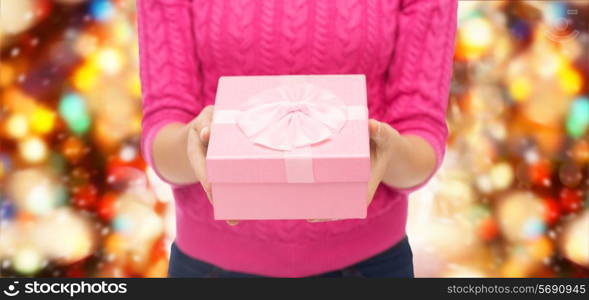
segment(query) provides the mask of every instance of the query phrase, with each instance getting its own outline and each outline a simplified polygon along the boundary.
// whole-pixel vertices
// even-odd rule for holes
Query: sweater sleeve
[[[386,97],[388,103],[385,110],[385,121],[401,133],[405,135],[416,135],[426,140],[435,149],[436,161],[435,170],[430,177],[417,186],[405,189],[396,189],[400,192],[408,193],[425,185],[439,168],[443,160],[448,129],[445,121],[452,67],[457,16],[457,0],[404,0],[400,4],[401,8],[398,26],[396,34],[394,52],[387,72]]]
[[[192,27],[191,4],[189,0],[137,0],[137,21],[139,37],[139,51],[140,73],[142,92],[142,124],[141,147],[144,159],[154,170],[162,180],[166,181],[154,166],[151,147],[158,130],[167,124],[174,122],[186,123],[193,119],[202,109],[203,105],[196,97],[200,84],[200,76]]]

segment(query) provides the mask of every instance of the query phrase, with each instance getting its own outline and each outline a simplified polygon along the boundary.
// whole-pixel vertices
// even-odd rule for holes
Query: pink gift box
[[[367,185],[370,175],[368,119],[365,79],[364,75],[283,75],[279,76],[226,76],[219,79],[209,145],[206,160],[209,180],[212,186],[215,219],[223,220],[300,219],[336,219],[365,218],[367,206]]]

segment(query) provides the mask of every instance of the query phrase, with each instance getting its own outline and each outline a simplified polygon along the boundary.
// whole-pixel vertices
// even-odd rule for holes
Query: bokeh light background
[[[2,102],[0,117],[0,276],[116,277],[121,276],[158,277],[166,275],[168,248],[174,236],[173,198],[169,188],[146,166],[139,153],[141,107],[134,0],[0,0],[0,95]],[[441,170],[426,188],[412,194],[408,232],[413,246],[417,276],[451,276],[498,277],[508,276],[589,277],[589,117],[588,78],[589,66],[588,37],[589,1],[461,1],[451,98],[447,117],[450,129],[447,157]]]

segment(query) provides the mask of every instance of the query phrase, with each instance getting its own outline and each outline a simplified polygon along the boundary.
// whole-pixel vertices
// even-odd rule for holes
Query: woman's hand
[[[211,187],[207,179],[206,164],[205,159],[210,133],[210,127],[212,119],[213,106],[206,106],[200,113],[200,114],[187,124],[181,123],[171,123],[166,125],[159,130],[154,140],[152,147],[152,155],[155,167],[165,180],[173,184],[188,184],[200,182],[211,201]]]
[[[208,180],[206,166],[206,156],[210,135],[210,130],[214,107],[210,105],[205,107],[197,117],[190,122],[187,141],[187,154],[197,179],[201,184],[209,200],[213,205],[213,200],[211,190],[211,185]],[[231,220],[226,220],[227,224],[232,225],[237,225],[239,221]]]
[[[420,137],[411,135],[402,135],[395,129],[386,123],[371,119],[369,122],[370,146],[371,175],[368,184],[368,206],[372,201],[375,193],[380,183],[382,182],[394,188],[409,188],[417,185],[424,181],[433,171],[435,166],[435,153],[430,144]],[[334,221],[334,219],[313,219],[308,222],[317,222]]]
[[[204,108],[197,117],[192,120],[188,125],[186,149],[187,156],[196,178],[203,188],[207,195],[208,199],[212,202],[211,186],[207,179],[206,160],[206,154],[208,146],[210,134],[210,128],[212,120],[212,116],[214,107],[210,105]]]
[[[389,167],[389,163],[395,151],[395,145],[398,145],[401,141],[401,136],[396,130],[386,123],[381,122],[371,119],[369,122],[370,144],[370,152],[371,174],[368,184],[368,205],[371,203],[376,190],[383,179]]]
[[[200,114],[187,124],[177,123],[171,123],[163,127],[158,133],[153,143],[152,150],[154,163],[160,173],[168,182],[178,184],[186,184],[200,182],[210,202],[213,203],[210,184],[207,177],[206,162],[206,154],[208,146],[213,112],[213,106],[207,106],[201,110]],[[238,222],[232,221],[226,221],[230,225],[234,225]]]
[[[412,188],[424,182],[434,171],[436,164],[436,154],[431,144],[421,137],[414,135],[402,135],[395,129],[388,124],[371,119],[369,122],[371,158],[371,178],[369,182],[369,193],[368,198],[370,203],[380,182],[382,182],[393,188],[402,189]]]
[[[368,184],[368,193],[367,197],[368,201],[367,206],[371,203],[372,199],[377,188],[384,176],[388,167],[388,163],[393,152],[392,146],[394,141],[399,135],[397,131],[387,124],[371,119],[370,121],[369,119],[370,151],[371,175]],[[335,221],[335,219],[312,219],[308,222],[320,222]]]

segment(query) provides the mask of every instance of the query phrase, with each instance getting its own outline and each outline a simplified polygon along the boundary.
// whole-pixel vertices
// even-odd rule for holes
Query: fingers
[[[340,219],[309,219],[307,221],[310,223],[329,222],[333,221],[337,221]]]
[[[210,134],[210,126],[212,121],[213,111],[213,105],[209,105],[202,109],[201,113],[195,119],[192,127],[198,134],[202,142],[205,146],[208,145],[208,142]]]
[[[370,119],[369,122],[369,130],[370,138],[374,140],[376,140],[380,138],[380,133],[381,135],[380,128],[380,122],[373,119]]]
[[[196,118],[195,118],[190,127],[191,133],[189,133],[189,138],[188,143],[190,159],[191,162],[196,175],[204,190],[210,202],[212,203],[212,191],[211,184],[207,181],[206,160],[206,155],[210,134],[210,125],[212,118],[213,106],[206,106]]]
[[[197,122],[201,129],[206,126],[210,126],[210,125],[212,121],[214,106],[210,105],[207,105],[202,109],[197,118]]]
[[[200,153],[196,155],[196,156],[193,168],[194,168],[200,183],[202,186],[210,202],[213,203],[212,192],[212,187],[207,177],[206,163],[206,159],[204,153]]]
[[[200,141],[202,145],[202,156],[199,156],[199,171],[201,175],[201,179],[200,181],[202,186],[206,193],[209,200],[212,204],[213,199],[212,196],[212,189],[211,185],[208,181],[206,170],[206,149],[208,145],[210,134],[210,127],[205,127],[199,131],[199,135]]]
[[[210,136],[210,127],[205,127],[201,129],[199,133],[199,137],[203,145],[207,148]]]
[[[206,133],[207,129],[204,129],[200,131],[196,131],[196,127],[191,128],[194,132],[189,135],[189,153],[191,156],[191,160],[193,160],[195,171],[198,177],[206,176],[206,163],[205,158],[207,145],[202,142],[201,136],[209,134]]]
[[[370,137],[371,141],[375,143],[377,146],[381,147],[390,146],[390,142],[395,142],[400,135],[398,131],[385,122],[381,122],[370,118],[369,123],[369,129]]]
[[[391,154],[391,150],[394,146],[396,135],[398,134],[396,130],[392,128],[389,124],[370,119],[369,122],[369,130],[371,143],[371,177],[368,186],[368,205],[372,202],[373,197],[385,173],[388,166],[388,160]]]
[[[307,221],[310,223],[314,223],[327,221],[329,219],[308,219]]]
[[[390,127],[388,124],[372,119],[370,119],[369,122],[369,127],[370,139],[378,145],[382,145],[386,143],[387,141],[388,136],[389,132],[388,131]]]
[[[377,189],[380,182],[379,180],[371,179],[368,185],[368,194],[367,203],[369,206],[372,201],[375,193]]]
[[[205,192],[207,196],[207,197],[211,203],[211,204],[213,203],[212,192],[211,184],[205,179],[207,178],[203,178],[200,182],[202,187]]]
[[[236,226],[238,223],[239,225],[239,221],[235,220],[227,220],[226,223],[231,226]]]

